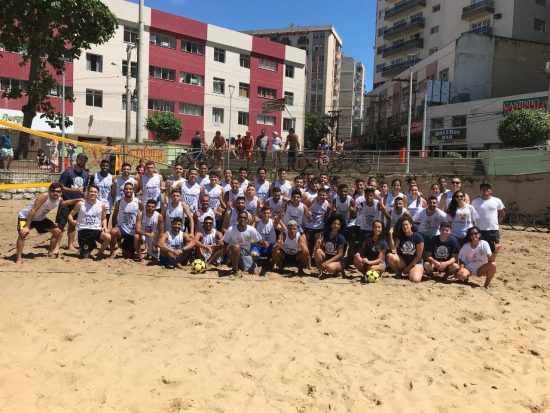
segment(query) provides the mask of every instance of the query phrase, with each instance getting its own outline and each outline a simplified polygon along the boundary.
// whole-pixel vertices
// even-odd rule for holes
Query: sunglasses
[[[462,182],[458,181],[451,181],[452,184],[459,184]]]
[[[478,232],[472,232],[471,231],[470,236],[476,236],[481,234]]]

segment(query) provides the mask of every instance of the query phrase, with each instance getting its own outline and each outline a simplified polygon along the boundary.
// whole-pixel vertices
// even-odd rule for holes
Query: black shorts
[[[349,244],[351,243],[355,243],[359,238],[359,227],[357,226],[348,226],[343,233],[344,236]]]
[[[102,230],[84,229],[78,231],[78,240],[79,248],[81,253],[90,253],[97,246],[96,242],[101,242],[101,236]]]
[[[59,228],[64,229],[66,225],[68,222],[68,217],[69,215],[72,211],[75,205],[76,204],[71,204],[73,205],[66,205],[68,206],[60,205],[58,207],[56,215],[56,222]]]
[[[284,258],[283,262],[285,265],[297,265],[298,261],[297,259],[297,255],[298,253],[291,255],[293,254],[287,254],[283,249],[284,254]]]
[[[306,235],[310,234],[313,236],[314,236],[320,233],[324,232],[324,228],[317,229],[305,228],[304,226],[304,232]]]
[[[264,150],[260,149],[259,151],[262,158],[266,158],[267,154],[267,150]]]
[[[135,253],[134,242],[134,235],[129,234],[125,232],[119,227],[118,227],[121,237],[121,248],[125,251],[131,253]]]
[[[489,244],[492,252],[495,252],[495,244],[500,244],[500,234],[499,230],[480,230],[481,235],[481,239],[487,241]]]
[[[40,221],[31,221],[30,229],[35,229],[40,234],[46,233],[50,230],[56,228],[56,224],[49,219],[45,218]],[[18,221],[17,228],[20,232],[26,224],[26,220],[18,217]]]
[[[288,159],[291,159],[292,160],[296,159],[296,150],[294,149],[289,149],[288,152]]]

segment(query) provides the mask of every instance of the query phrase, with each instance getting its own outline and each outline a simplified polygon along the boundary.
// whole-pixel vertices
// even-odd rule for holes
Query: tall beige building
[[[435,52],[456,39],[463,33],[471,32],[544,43],[550,43],[549,29],[550,21],[550,0],[377,0],[377,7],[374,83],[375,87]]]
[[[245,33],[265,38],[305,50],[307,55],[306,113],[314,112],[325,113],[339,108],[340,78],[342,59],[342,41],[333,26],[304,26],[273,29],[251,30],[243,31]]]
[[[345,138],[360,136],[362,134],[364,99],[363,100],[364,91],[365,69],[364,65],[351,57],[343,56],[340,84],[340,95],[339,99],[340,105],[339,128],[339,136]]]

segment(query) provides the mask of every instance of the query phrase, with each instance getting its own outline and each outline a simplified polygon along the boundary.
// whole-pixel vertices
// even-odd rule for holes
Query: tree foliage
[[[550,115],[544,111],[539,109],[529,109],[525,110],[514,111],[506,115],[498,124],[498,138],[508,147],[528,147],[538,145],[550,139]]]
[[[118,26],[116,16],[99,0],[3,0],[0,16],[0,42],[6,51],[21,53],[21,66],[29,66],[29,74],[25,89],[13,89],[3,96],[12,99],[16,99],[26,95],[27,103],[22,107],[23,115],[23,126],[30,128],[37,111],[43,112],[46,118],[58,125],[61,121],[61,113],[56,113],[49,97],[50,90],[59,86],[57,81],[52,75],[52,71],[59,75],[64,71],[65,60],[79,58],[84,50],[90,49],[94,45],[104,43],[110,39]],[[22,134],[16,151],[26,157],[28,142],[28,134]],[[74,98],[70,95],[66,95],[68,101]]]
[[[305,129],[304,144],[305,148],[312,149],[316,149],[320,142],[322,138],[326,135],[331,132],[331,124],[332,120],[331,116],[326,114],[316,113],[308,113],[305,118]]]
[[[152,132],[157,142],[162,143],[178,140],[183,133],[183,127],[181,119],[170,112],[162,112],[155,112],[148,116],[145,122],[145,128]]]

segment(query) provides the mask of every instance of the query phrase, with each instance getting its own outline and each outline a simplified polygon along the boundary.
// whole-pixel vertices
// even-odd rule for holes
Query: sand
[[[431,281],[416,285],[388,277],[375,284],[362,284],[357,280],[283,276],[269,272],[265,276],[231,280],[214,272],[198,275],[118,259],[108,262],[82,261],[66,251],[57,261],[45,258],[47,237],[33,233],[27,244],[25,264],[15,266],[15,215],[24,204],[21,200],[0,203],[0,220],[5,224],[0,235],[0,412],[316,412],[409,411],[542,412],[550,410],[549,270],[550,234],[503,231],[504,252],[497,258],[498,272],[490,289]]]

